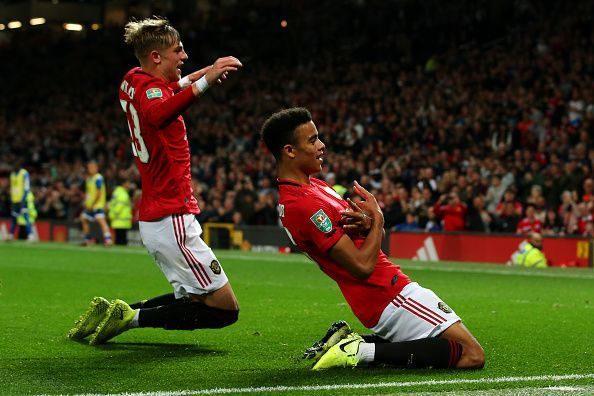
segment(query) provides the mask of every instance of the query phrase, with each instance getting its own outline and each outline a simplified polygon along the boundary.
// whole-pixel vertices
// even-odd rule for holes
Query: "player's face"
[[[178,81],[181,77],[181,67],[188,58],[188,56],[184,49],[183,44],[180,42],[171,46],[164,50],[159,51],[160,60],[161,60],[160,66],[162,74],[168,82],[173,82]]]
[[[314,123],[311,121],[296,128],[295,135],[297,144],[294,147],[296,164],[302,171],[308,175],[320,172],[322,168],[323,159],[323,155],[325,151],[325,144],[319,139],[319,135],[316,127]]]

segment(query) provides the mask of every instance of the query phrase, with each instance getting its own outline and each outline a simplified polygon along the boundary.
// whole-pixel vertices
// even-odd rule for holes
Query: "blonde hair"
[[[156,16],[140,20],[132,20],[125,25],[124,39],[125,43],[132,46],[136,57],[142,63],[145,58],[149,55],[152,50],[167,48],[179,42],[180,38],[179,32],[172,26],[166,18]]]

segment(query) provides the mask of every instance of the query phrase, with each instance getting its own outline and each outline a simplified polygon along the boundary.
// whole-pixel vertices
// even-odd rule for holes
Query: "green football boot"
[[[68,337],[72,339],[82,339],[93,333],[98,325],[103,320],[110,305],[109,301],[102,297],[94,297],[91,301],[89,306],[85,313],[76,321],[74,327],[68,332]]]
[[[316,342],[310,347],[306,349],[303,355],[303,359],[313,359],[316,361],[320,359],[323,354],[345,337],[353,332],[347,322],[342,320],[332,324],[323,338]]]
[[[338,367],[356,367],[359,361],[356,355],[360,344],[365,341],[357,333],[351,333],[341,340],[335,345],[327,351],[313,367],[312,370],[316,371],[321,370]]]
[[[135,315],[135,311],[124,301],[116,299],[111,304],[102,322],[97,327],[89,341],[90,346],[104,343],[114,337],[129,329],[129,325]]]

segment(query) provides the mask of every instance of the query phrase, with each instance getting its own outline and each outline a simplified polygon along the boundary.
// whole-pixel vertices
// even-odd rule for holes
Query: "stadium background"
[[[262,245],[282,236],[276,221],[273,160],[260,143],[257,135],[264,118],[277,109],[300,104],[310,109],[329,151],[321,177],[345,187],[347,195],[354,179],[373,190],[383,207],[387,228],[405,239],[406,256],[418,261],[399,260],[407,275],[433,289],[459,313],[485,349],[488,361],[484,370],[471,372],[382,369],[337,371],[313,375],[299,354],[335,320],[344,319],[363,332],[334,284],[303,256],[217,250],[239,298],[243,312],[237,325],[215,332],[130,331],[98,349],[66,339],[68,328],[94,295],[132,300],[163,293],[169,287],[142,247],[84,247],[55,243],[0,243],[0,394],[147,394],[170,395],[209,393],[361,394],[448,391],[454,394],[593,394],[592,301],[594,278],[591,269],[567,268],[528,269],[450,262],[440,249],[445,246],[465,254],[500,254],[526,237],[515,232],[528,204],[533,204],[547,236],[545,251],[552,241],[571,241],[567,256],[556,261],[556,265],[588,264],[592,227],[594,33],[592,19],[594,3],[526,0],[476,1],[242,1],[238,0],[154,1],[0,1],[0,71],[3,93],[0,97],[0,219],[10,215],[8,172],[20,161],[30,171],[39,224],[55,224],[55,238],[76,241],[84,190],[85,160],[97,159],[110,193],[120,178],[140,184],[133,162],[127,126],[116,98],[121,76],[137,62],[121,40],[123,25],[131,16],[165,15],[178,27],[190,57],[184,68],[186,73],[230,53],[241,59],[245,67],[223,86],[212,90],[185,114],[192,155],[192,171],[205,225],[228,221],[255,234]],[[443,193],[457,192],[469,209],[462,231],[439,231],[430,209]],[[408,211],[413,214],[419,227],[433,232],[402,232]],[[64,30],[64,23],[81,24],[81,30]],[[31,25],[29,18],[45,17],[44,24]],[[508,189],[514,196],[500,203]],[[431,263],[437,252],[441,263]]]
[[[30,172],[39,218],[76,222],[81,209],[85,160],[97,159],[108,184],[108,196],[120,177],[140,185],[133,163],[126,123],[114,95],[122,74],[137,62],[122,42],[122,26],[130,16],[166,15],[178,26],[190,57],[183,70],[187,73],[226,54],[235,54],[246,66],[225,85],[214,90],[184,115],[188,128],[195,188],[202,209],[201,222],[230,222],[239,225],[276,225],[273,160],[259,141],[258,132],[264,118],[275,110],[297,104],[310,108],[329,151],[320,177],[345,187],[347,196],[355,178],[375,193],[384,209],[387,229],[440,230],[440,219],[431,208],[441,195],[456,191],[469,208],[463,228],[470,231],[515,233],[528,205],[534,205],[545,234],[591,236],[593,201],[593,72],[591,3],[550,1],[451,2],[377,1],[346,1],[339,7],[333,1],[156,1],[73,1],[35,2],[3,1],[0,40],[5,91],[0,100],[0,216],[9,216],[8,177],[12,164],[22,161]],[[36,9],[47,13],[45,24],[31,26],[27,18],[38,17]],[[9,14],[21,15],[23,27],[11,29]],[[83,31],[65,31],[64,22],[81,22]]]

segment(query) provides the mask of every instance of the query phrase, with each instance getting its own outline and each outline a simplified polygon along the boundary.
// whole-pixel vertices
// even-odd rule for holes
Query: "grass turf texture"
[[[230,279],[241,305],[239,323],[221,330],[167,331],[156,329],[135,329],[122,334],[105,345],[94,347],[67,339],[65,335],[94,295],[122,299],[131,302],[169,292],[170,287],[147,253],[141,248],[81,248],[69,245],[0,243],[0,316],[2,324],[0,342],[0,394],[51,394],[143,392],[277,386],[295,386],[397,382],[424,382],[403,387],[373,387],[361,389],[320,390],[292,390],[284,394],[367,394],[409,392],[496,390],[554,386],[585,386],[585,394],[594,391],[594,272],[590,269],[560,269],[528,270],[481,264],[400,262],[407,274],[424,286],[432,289],[460,315],[486,351],[487,366],[480,371],[412,370],[378,368],[311,372],[309,362],[300,359],[302,351],[323,334],[331,322],[345,318],[357,331],[364,332],[363,327],[353,316],[335,284],[304,256],[216,251]],[[460,383],[455,381],[488,378],[589,373],[587,378],[558,381],[547,379],[532,381]],[[432,379],[443,383],[427,384]]]

